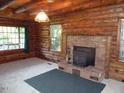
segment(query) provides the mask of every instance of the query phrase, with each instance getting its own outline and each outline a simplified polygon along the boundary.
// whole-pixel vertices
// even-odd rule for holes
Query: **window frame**
[[[118,21],[118,27],[117,40],[117,45],[118,57],[117,56],[118,60],[117,58],[118,62],[123,63],[124,63],[124,60],[121,60],[120,57],[120,50],[121,42],[120,44],[121,34],[121,21],[124,20],[124,18],[119,18]]]
[[[13,53],[14,53],[18,51],[19,52],[20,52],[24,51],[25,47],[23,48],[13,49],[1,50],[0,49],[0,54],[6,53],[4,54]],[[26,32],[26,26],[22,25],[15,25],[9,24],[11,25],[7,24],[0,24],[0,26],[7,27],[16,27],[20,28],[21,27],[25,28],[25,30]],[[24,35],[24,39],[25,41],[25,37]],[[24,33],[25,35],[25,31]],[[20,36],[20,35],[19,34],[19,36]],[[19,41],[20,41],[20,40],[19,39]],[[25,42],[24,43],[25,45]]]
[[[52,52],[61,53],[63,49],[62,45],[62,41],[63,33],[63,29],[61,29],[62,31],[61,31],[60,44],[60,51],[53,50],[52,47],[52,40],[51,27],[53,25],[60,25],[61,27],[62,28],[62,24],[58,24],[60,23],[56,24],[50,24],[49,28],[50,26],[49,30],[50,28],[49,32],[50,30],[50,51]]]

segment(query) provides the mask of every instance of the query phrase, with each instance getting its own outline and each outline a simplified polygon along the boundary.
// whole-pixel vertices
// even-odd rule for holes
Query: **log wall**
[[[66,59],[64,57],[65,51],[64,53],[64,48],[66,44],[65,42],[64,42],[66,38],[64,36],[66,36],[70,34],[76,35],[93,36],[97,35],[98,36],[108,36],[112,37],[110,44],[110,56],[108,72],[109,73],[109,77],[114,78],[120,80],[124,80],[124,63],[119,62],[118,59],[118,48],[119,50],[118,43],[118,29],[119,19],[124,17],[124,6],[123,4],[121,5],[117,5],[105,7],[101,7],[87,10],[81,10],[66,14],[62,15],[58,15],[51,18],[52,19],[50,24],[45,24],[39,25],[39,42],[38,49],[39,49],[38,53],[40,57],[44,57],[51,60],[62,60]],[[60,52],[54,52],[50,51],[50,32],[49,25],[51,24],[62,24],[63,29],[63,51],[59,53]]]

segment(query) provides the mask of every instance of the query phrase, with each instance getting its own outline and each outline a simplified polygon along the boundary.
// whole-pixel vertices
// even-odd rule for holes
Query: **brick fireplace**
[[[109,53],[110,43],[111,37],[107,36],[82,36],[71,35],[67,36],[67,53],[70,60],[71,61],[73,61],[73,48],[74,46],[87,47],[91,47],[96,49],[95,58],[95,67],[99,69],[104,70],[106,73],[106,75],[108,71],[106,70],[108,70],[109,60]]]
[[[66,40],[66,62],[58,64],[60,65],[60,68],[65,69],[63,70],[70,73],[74,73],[78,74],[83,77],[88,79],[92,79],[92,78],[96,80],[97,81],[101,81],[98,79],[103,79],[103,78],[108,76],[109,68],[109,52],[110,48],[111,38],[110,36],[91,36],[75,35],[67,35]],[[75,46],[80,47],[91,48],[95,49],[95,56],[94,54],[95,60],[94,65],[93,65],[86,67],[80,67],[76,66],[73,64],[74,58],[73,59],[74,55],[74,48]],[[81,55],[80,57],[82,57]]]

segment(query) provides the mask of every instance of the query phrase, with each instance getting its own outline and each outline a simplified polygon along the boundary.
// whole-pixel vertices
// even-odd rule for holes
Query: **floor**
[[[29,59],[21,60],[8,63],[2,64],[0,66],[0,93],[41,93],[39,92],[35,89],[23,81],[25,80],[38,75],[42,73],[44,73],[53,69],[58,68],[57,64],[43,60],[36,58],[31,58]],[[104,90],[103,89],[102,93],[124,93],[124,83],[114,80],[110,79],[106,79],[102,81],[102,82],[106,84],[106,86]]]

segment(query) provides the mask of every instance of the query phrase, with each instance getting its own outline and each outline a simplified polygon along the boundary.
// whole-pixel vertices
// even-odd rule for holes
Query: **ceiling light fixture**
[[[50,3],[53,3],[55,1],[53,0],[47,0],[49,4]]]
[[[35,20],[37,22],[49,22],[49,18],[46,13],[42,10],[36,15]]]

